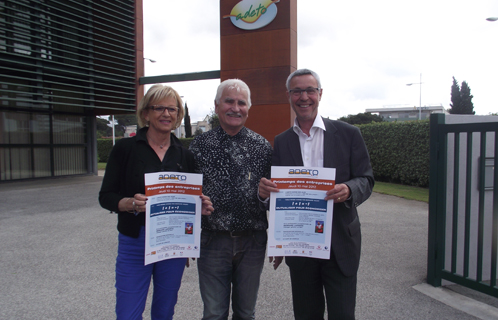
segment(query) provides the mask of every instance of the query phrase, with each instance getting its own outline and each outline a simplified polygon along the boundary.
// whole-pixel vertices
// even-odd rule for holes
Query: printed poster
[[[202,202],[200,196],[202,192],[202,174],[198,174],[178,172],[159,172],[155,173],[145,174],[145,186],[147,199],[146,213],[145,265],[167,259],[182,257],[187,258],[199,258],[201,221],[201,210]]]
[[[325,201],[326,192],[335,186],[335,168],[316,168],[272,166],[271,171],[272,181],[276,183],[280,192],[271,194],[270,200],[268,242],[268,256],[297,256],[324,259],[330,259],[330,248],[332,233],[333,209],[333,200]]]

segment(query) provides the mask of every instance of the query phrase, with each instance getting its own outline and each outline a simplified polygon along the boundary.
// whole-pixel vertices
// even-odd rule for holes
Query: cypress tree
[[[462,104],[459,85],[454,76],[453,79],[453,83],[451,87],[451,100],[449,112],[451,114],[461,114],[462,108]]]
[[[185,115],[184,119],[185,131],[185,137],[188,138],[192,137],[192,130],[191,125],[190,118],[187,105],[185,102]]]
[[[475,115],[474,107],[472,101],[473,95],[471,95],[471,90],[466,81],[463,81],[461,86],[460,93],[461,100],[462,106],[462,113],[460,114],[470,114]]]

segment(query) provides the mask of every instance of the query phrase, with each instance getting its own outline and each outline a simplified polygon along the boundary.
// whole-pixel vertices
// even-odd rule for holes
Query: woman
[[[163,171],[194,172],[194,158],[191,152],[183,147],[178,139],[170,133],[180,125],[184,115],[181,97],[171,86],[153,85],[139,104],[136,112],[138,123],[141,128],[134,137],[118,140],[111,152],[99,196],[99,200],[102,207],[118,214],[118,252],[116,264],[116,313],[118,319],[142,319],[151,277],[153,278],[154,290],[151,311],[151,319],[172,319],[183,272],[188,259],[184,258],[169,259],[144,266],[145,236],[145,213],[146,203],[144,174]],[[202,194],[202,214],[211,214],[213,208],[209,198]]]

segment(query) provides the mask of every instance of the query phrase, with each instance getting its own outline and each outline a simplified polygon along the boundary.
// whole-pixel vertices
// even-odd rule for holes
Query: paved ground
[[[0,319],[114,319],[114,267],[117,245],[116,216],[107,212],[98,205],[97,196],[102,178],[98,176],[0,183],[0,197],[3,209],[0,214]],[[358,282],[357,319],[498,319],[498,299],[456,286],[450,286],[443,289],[424,285],[426,274],[427,226],[427,204],[374,193],[367,202],[359,207],[363,236],[363,250]],[[256,313],[257,319],[293,319],[288,270],[284,263],[276,272],[268,262],[264,269]],[[185,272],[174,319],[200,319],[203,310],[198,288],[196,262]],[[148,306],[143,318],[150,319]]]

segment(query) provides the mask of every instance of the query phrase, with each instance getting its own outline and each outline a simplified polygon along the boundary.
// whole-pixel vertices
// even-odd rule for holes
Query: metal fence
[[[430,121],[430,189],[429,210],[428,283],[434,286],[441,286],[445,280],[494,296],[498,298],[498,288],[496,283],[498,243],[498,187],[498,172],[494,169],[498,163],[498,117],[462,117],[433,114]]]

